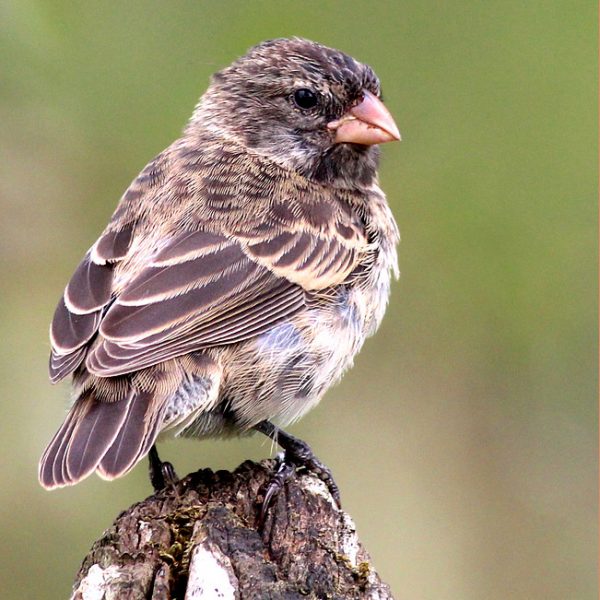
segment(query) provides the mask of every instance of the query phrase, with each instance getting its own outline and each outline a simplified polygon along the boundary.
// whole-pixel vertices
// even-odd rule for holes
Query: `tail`
[[[46,449],[39,463],[39,480],[42,486],[49,489],[75,484],[95,471],[104,479],[116,479],[131,470],[140,459],[147,454],[159,433],[165,403],[153,393],[131,389],[127,396],[117,401],[103,401],[95,397],[93,388],[83,393],[74,403],[63,424]]]

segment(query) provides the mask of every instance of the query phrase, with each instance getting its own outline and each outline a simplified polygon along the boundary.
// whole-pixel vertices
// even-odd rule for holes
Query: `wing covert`
[[[132,278],[106,312],[99,327],[99,335],[86,360],[86,365],[92,373],[102,376],[112,376],[129,372],[190,352],[213,346],[235,343],[256,335],[304,308],[304,290],[293,282],[280,277],[251,258],[239,242],[224,235],[201,231],[181,233],[161,250],[139,274]]]

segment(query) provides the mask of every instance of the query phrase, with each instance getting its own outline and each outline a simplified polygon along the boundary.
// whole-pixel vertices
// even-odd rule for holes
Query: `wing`
[[[59,381],[75,370],[85,360],[89,344],[96,336],[104,312],[114,297],[114,274],[120,263],[128,256],[140,215],[140,205],[143,197],[159,187],[165,178],[169,163],[169,155],[164,151],[147,165],[129,187],[121,199],[107,228],[83,259],[70,280],[56,309],[50,329],[51,351],[49,370],[50,379],[54,383]]]
[[[209,151],[182,148],[164,152],[146,167],[124,195],[106,232],[86,255],[70,281],[57,308],[51,328],[50,377],[57,382],[84,363],[92,374],[105,377],[128,373],[193,351],[239,342],[257,335],[304,309],[308,294],[342,283],[356,267],[369,246],[359,212],[351,209],[349,204],[302,180],[283,177],[270,167],[245,164],[234,166],[234,161],[249,160],[245,154],[226,152],[222,147],[211,159]],[[172,221],[167,244],[155,234],[160,220]],[[159,244],[160,250],[144,259],[145,245]],[[240,193],[251,199],[251,203],[237,202]],[[240,170],[247,175],[241,181]]]
[[[76,369],[85,358],[88,344],[96,334],[101,322],[103,312],[112,299],[113,278],[115,266],[126,256],[133,234],[133,222],[105,232],[86,255],[71,278],[55,311],[50,330],[50,338],[52,347],[49,368],[51,382],[57,382]]]
[[[274,325],[304,309],[307,291],[329,287],[345,279],[354,267],[358,258],[357,249],[333,236],[315,233],[285,231],[266,239],[245,239],[200,230],[183,233],[172,239],[137,276],[133,278],[107,310],[99,326],[99,335],[86,359],[86,367],[94,374],[101,376],[115,376],[143,368],[183,354],[211,347],[235,343],[261,334]]]

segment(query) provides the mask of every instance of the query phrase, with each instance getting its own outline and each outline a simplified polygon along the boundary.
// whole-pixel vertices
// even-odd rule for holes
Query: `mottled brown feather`
[[[99,264],[106,262],[114,262],[123,259],[126,255],[130,245],[133,234],[134,224],[129,223],[118,229],[106,231],[98,240],[92,249],[92,260]]]
[[[169,184],[169,172],[178,173],[191,158],[184,140],[178,142],[155,160],[161,177],[150,178],[150,167],[132,185],[140,194],[125,194],[115,215],[130,225],[119,227],[112,222],[93,249],[92,258],[106,263],[100,266],[88,260],[77,271],[77,280],[83,284],[69,287],[69,301],[83,309],[104,305],[102,314],[74,315],[64,306],[54,319],[51,376],[56,382],[81,363],[80,353],[67,360],[61,357],[88,344],[85,366],[95,375],[112,376],[129,372],[187,352],[237,342],[258,334],[301,310],[306,293],[329,288],[345,280],[363,257],[368,247],[366,235],[356,216],[334,197],[300,178],[281,177],[282,172],[243,153],[194,153],[194,169],[180,179],[187,192],[179,191],[178,201],[196,204],[196,210],[186,208],[180,230],[170,235],[145,220],[137,207],[153,201],[156,213],[171,211],[167,222],[177,226],[179,206],[171,193],[164,197],[161,184]],[[255,211],[238,213],[238,195],[251,193],[255,196]],[[136,241],[138,232],[145,237],[149,249],[156,233],[159,248],[145,255]],[[106,288],[105,279],[96,274],[115,267],[112,289]],[[219,164],[219,170],[206,177],[210,164]],[[240,167],[248,173],[243,183],[237,176]],[[137,251],[123,255],[124,245]],[[207,221],[196,220],[195,215],[210,217]],[[199,168],[208,160],[205,171]],[[273,293],[281,294],[278,302]]]
[[[129,404],[127,414],[116,437],[98,465],[98,471],[101,476],[107,479],[113,479],[125,473],[135,465],[140,457],[147,435],[147,430],[152,417],[155,423],[160,419],[161,412],[152,410],[156,408],[153,401],[155,395],[150,392],[136,392]],[[152,442],[156,436],[156,425],[153,429]]]
[[[111,295],[113,271],[112,266],[108,264],[99,265],[93,262],[89,252],[81,262],[71,278],[65,290],[64,301],[69,310],[77,314],[93,312],[103,307],[109,300]]]
[[[72,407],[60,428],[49,443],[40,461],[39,470],[39,479],[41,484],[48,489],[67,485],[69,482],[66,472],[63,475],[63,460],[66,449],[70,440],[71,433],[74,428],[77,421],[77,413],[83,410],[82,404],[80,403]]]
[[[78,266],[65,289],[64,295],[57,305],[50,330],[52,348],[49,367],[50,380],[55,384],[77,368],[85,360],[86,346],[95,335],[102,319],[102,312],[112,299],[113,285],[114,265],[126,255],[133,236],[133,223],[109,230],[100,237],[98,241]]]
[[[70,439],[66,453],[63,460],[69,479],[68,483],[75,482],[84,478],[96,469],[99,463],[116,438],[128,413],[128,409],[131,402],[131,396],[126,399],[114,402],[101,402],[93,397],[82,396],[76,401],[85,405],[85,411],[82,416],[78,417],[76,425],[69,435]]]
[[[342,243],[333,236],[311,232],[298,232],[290,239],[289,235],[284,238],[280,236],[266,242],[251,243],[246,246],[248,254],[275,274],[296,284],[308,291],[324,289],[338,284],[345,280],[356,265],[362,253],[366,251],[367,245],[365,240],[362,244],[353,245]],[[332,262],[325,266],[319,258],[323,255],[327,255],[334,252],[339,255],[343,255],[345,260]],[[285,243],[276,244],[280,240]]]

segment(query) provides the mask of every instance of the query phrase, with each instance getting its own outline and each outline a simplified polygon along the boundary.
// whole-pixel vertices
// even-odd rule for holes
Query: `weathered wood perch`
[[[337,508],[324,484],[313,476],[299,475],[291,479],[273,502],[262,531],[258,523],[263,491],[273,472],[274,461],[267,460],[260,463],[245,462],[233,472],[202,470],[187,476],[173,489],[161,491],[126,510],[93,546],[77,575],[72,598],[77,600],[200,599],[278,600],[313,599],[392,599],[389,587],[380,580],[357,536],[352,518]]]

